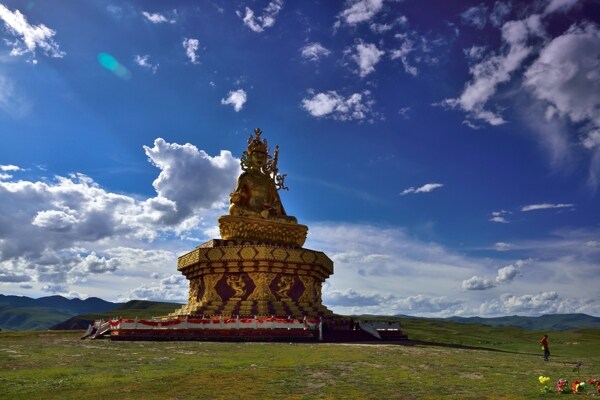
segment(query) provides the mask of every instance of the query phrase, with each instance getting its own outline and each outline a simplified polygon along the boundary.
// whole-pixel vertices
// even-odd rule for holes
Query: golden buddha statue
[[[279,175],[277,166],[279,147],[275,146],[274,157],[270,157],[266,139],[261,140],[262,131],[258,127],[255,131],[255,138],[251,135],[248,141],[248,147],[241,157],[241,167],[244,172],[238,177],[236,188],[230,195],[230,201],[229,214],[235,216],[258,218],[290,223],[297,223],[296,218],[286,214],[279,195],[278,189],[288,190],[284,183],[285,175]]]

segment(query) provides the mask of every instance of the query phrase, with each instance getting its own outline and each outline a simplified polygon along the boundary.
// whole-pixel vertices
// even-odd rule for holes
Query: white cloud
[[[371,118],[376,116],[372,109],[374,102],[371,98],[371,93],[367,90],[360,93],[354,93],[346,98],[334,91],[323,92],[315,94],[311,89],[309,93],[312,97],[302,99],[302,108],[309,112],[313,116],[318,118],[325,117],[330,117],[334,119],[343,121],[352,120],[362,120]]]
[[[407,34],[400,34],[395,37],[402,39],[402,43],[400,49],[395,49],[390,52],[390,56],[392,60],[400,58],[403,64],[405,72],[415,76],[419,73],[416,67],[410,64],[408,57],[415,49],[414,45],[414,41],[409,38]]]
[[[150,69],[154,75],[156,73],[159,66],[159,64],[152,64],[149,60],[149,55],[135,55],[133,60],[137,63],[136,64],[144,68]]]
[[[485,46],[478,46],[474,45],[474,46],[464,50],[464,52],[467,58],[470,62],[476,62],[482,59],[484,55],[486,48]]]
[[[347,7],[338,14],[336,24],[335,22],[334,28],[338,28],[342,23],[351,26],[368,21],[373,18],[376,14],[380,12],[383,7],[383,0],[354,0],[347,2]]]
[[[398,114],[404,119],[409,119],[409,114],[411,110],[411,107],[403,107],[398,110]]]
[[[459,98],[451,99],[446,99],[441,103],[447,107],[463,109],[470,118],[482,120],[491,125],[500,125],[506,122],[499,112],[491,111],[484,108],[495,93],[499,85],[510,80],[511,76],[531,53],[533,49],[526,44],[531,36],[539,36],[543,34],[539,24],[539,16],[534,15],[523,20],[506,22],[502,28],[502,38],[507,50],[501,55],[491,55],[471,67],[470,72],[473,78],[467,85]]]
[[[387,32],[391,30],[395,27],[398,26],[402,26],[406,25],[408,21],[406,17],[404,16],[400,16],[392,22],[383,24],[381,23],[373,23],[369,26],[372,31],[379,34]]]
[[[405,72],[414,76],[418,75],[418,70],[417,65],[422,64],[436,65],[439,61],[436,50],[447,43],[447,39],[439,37],[431,39],[426,36],[410,31],[411,32],[398,33],[393,36],[400,41],[400,47],[395,47],[388,52],[392,60],[400,59],[403,65]]]
[[[93,289],[93,295],[114,298],[118,287],[122,296],[136,285],[149,285],[150,274],[161,274],[176,269],[176,253],[172,250],[161,250],[165,239],[175,234],[181,237],[202,236],[207,227],[201,217],[211,218],[211,224],[223,211],[240,170],[239,161],[226,150],[214,158],[190,144],[181,145],[168,143],[158,138],[152,147],[144,147],[148,159],[161,170],[153,185],[157,193],[156,197],[144,199],[139,196],[111,193],[83,174],[73,174],[44,181],[0,180],[0,285],[27,283],[33,290],[64,294],[77,290],[81,294]],[[4,169],[13,171],[21,168],[4,164]],[[175,244],[174,249],[180,253],[179,245]]]
[[[229,151],[222,150],[220,155],[212,157],[205,152],[190,144],[181,145],[174,143],[167,143],[163,138],[159,138],[154,141],[154,147],[143,146],[149,160],[162,171],[153,183],[158,196],[143,203],[146,210],[155,212],[159,220],[168,224],[180,223],[191,216],[197,210],[216,208],[222,208],[227,204],[229,192],[234,188],[236,179],[240,171],[239,160],[233,157]]]
[[[510,212],[505,210],[499,210],[501,211],[496,211],[492,212],[492,218],[489,219],[489,221],[499,223],[509,223],[505,216],[513,213]]]
[[[7,165],[0,165],[0,171],[20,171],[21,169],[20,167],[13,165],[9,164]]]
[[[175,18],[168,18],[164,15],[159,13],[151,13],[144,11],[143,10],[142,14],[148,21],[154,24],[164,23],[168,23],[173,24],[177,21]],[[172,12],[176,15],[176,11]]]
[[[70,209],[66,212],[59,210],[46,210],[38,212],[31,222],[31,224],[53,231],[64,231],[70,229],[71,227],[79,222],[74,215],[74,211]]]
[[[33,264],[59,251],[68,251],[75,246],[96,244],[102,241],[117,238],[125,240],[154,239],[159,232],[179,232],[196,228],[191,222],[199,222],[196,213],[203,210],[222,209],[226,203],[229,191],[234,187],[240,164],[229,152],[223,151],[219,156],[213,157],[191,145],[168,144],[162,139],[156,139],[153,148],[145,147],[146,154],[151,162],[162,170],[154,184],[158,197],[141,200],[125,195],[108,192],[87,176],[75,173],[69,177],[55,177],[55,181],[0,181],[0,261],[24,257]]]
[[[237,113],[242,109],[247,100],[247,94],[243,89],[239,89],[235,91],[230,91],[227,98],[221,99],[221,104],[226,105],[232,105]]]
[[[567,119],[580,127],[580,144],[592,151],[595,158],[600,152],[600,93],[600,28],[591,24],[572,25],[564,34],[555,38],[543,47],[538,57],[524,73],[524,85],[546,107],[545,114],[546,123],[551,124],[562,119]],[[563,129],[561,133],[552,135],[553,130],[543,129],[536,124],[540,137],[560,158],[571,150]],[[594,188],[597,183],[596,177],[600,171],[600,165],[596,165],[593,158],[590,167],[590,183]]]
[[[318,61],[320,58],[328,56],[331,52],[331,51],[322,46],[320,43],[309,43],[302,47],[300,50],[302,57],[311,61]]]
[[[496,242],[494,245],[495,250],[500,251],[507,251],[513,248],[514,247],[512,244],[503,242]]]
[[[482,29],[485,27],[487,20],[487,8],[484,3],[470,8],[465,11],[460,15],[462,19],[464,24],[470,25],[478,29]]]
[[[359,68],[358,72],[360,77],[362,78],[375,71],[374,67],[385,53],[384,51],[378,49],[376,45],[371,43],[363,43],[361,40],[354,48],[353,54],[351,54],[351,58],[357,63]],[[348,54],[352,53],[352,49],[348,49],[344,52]]]
[[[199,41],[198,39],[190,38],[184,38],[184,40],[182,44],[186,51],[187,56],[193,64],[197,64],[199,63],[198,59]]]
[[[567,208],[571,209],[575,208],[573,204],[563,203],[556,204],[546,203],[543,203],[539,204],[535,204],[523,206],[520,210],[524,212],[539,210],[550,209],[558,209]]]
[[[401,192],[401,195],[404,195],[414,193],[428,193],[438,188],[440,188],[444,186],[443,184],[435,183],[429,183],[417,188],[413,187],[408,188]]]
[[[125,297],[121,297],[119,301],[127,301],[135,299],[158,301],[170,301],[186,303],[187,301],[189,284],[186,278],[181,275],[171,275],[160,280],[158,286],[142,285],[131,290]],[[175,305],[173,311],[178,307]]]
[[[244,24],[253,31],[258,33],[262,32],[267,28],[272,27],[275,23],[275,18],[281,10],[283,6],[283,0],[274,0],[267,5],[264,10],[262,16],[255,16],[253,10],[248,7],[245,8],[245,13],[242,18],[242,12],[236,11],[236,14],[243,20]]]
[[[597,305],[588,299],[572,297],[568,298],[561,296],[557,291],[546,291],[535,294],[513,294],[509,293],[503,294],[497,298],[484,301],[476,312],[481,315],[526,315],[537,316],[545,314],[578,313],[586,313],[594,315],[597,311]]]
[[[568,10],[578,3],[578,0],[550,0],[544,11],[544,14],[549,14],[558,11],[566,11]]]
[[[462,282],[462,288],[466,290],[486,290],[495,287],[495,283],[487,277],[474,276]]]
[[[489,17],[489,19],[493,26],[498,27],[502,26],[504,24],[506,16],[510,13],[511,9],[511,4],[508,2],[496,1],[493,9]]]
[[[524,266],[532,263],[531,259],[526,260],[518,260],[514,263],[498,269],[495,279],[491,279],[486,276],[474,276],[462,282],[462,288],[469,291],[474,291],[472,290],[480,291],[487,290],[495,287],[499,284],[506,284],[512,282],[517,276]]]
[[[36,52],[36,48],[40,48],[47,55],[58,58],[62,58],[66,53],[60,50],[58,44],[51,38],[57,33],[43,24],[37,25],[30,25],[24,15],[18,9],[13,12],[0,3],[0,19],[3,19],[7,32],[17,38],[13,42],[7,41],[12,47],[10,54],[13,56],[18,56],[30,53],[29,61],[34,64],[38,63],[35,57]]]

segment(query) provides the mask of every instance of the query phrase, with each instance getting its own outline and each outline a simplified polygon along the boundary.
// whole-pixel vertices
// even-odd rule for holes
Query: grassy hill
[[[7,330],[41,330],[46,329],[51,326],[72,316],[72,312],[61,310],[57,310],[49,308],[38,307],[16,308],[0,305],[0,329]]]
[[[113,342],[109,340],[79,340],[80,332],[73,331],[0,333],[0,376],[1,398],[20,399],[43,398],[47,400],[88,398],[151,399],[196,399],[377,399],[534,399],[563,398],[555,393],[539,393],[542,386],[538,381],[539,375],[550,376],[553,385],[559,378],[574,379],[600,378],[600,328],[549,332],[552,355],[549,362],[543,361],[538,341],[543,332],[514,328],[503,328],[430,319],[408,318],[404,320],[405,331],[413,340],[404,345],[248,343],[166,342]],[[577,361],[584,362],[579,371],[573,369]],[[587,397],[598,397],[590,386]]]
[[[149,319],[155,316],[163,316],[171,313],[181,306],[181,304],[175,303],[146,301],[142,300],[133,300],[120,305],[110,311],[99,313],[91,313],[74,316],[65,321],[58,323],[48,328],[54,330],[86,329],[91,322],[100,319],[107,320],[113,318],[133,318],[137,317],[141,319]]]
[[[92,297],[85,300],[77,299],[68,299],[61,296],[51,296],[35,299],[23,296],[10,296],[0,295],[0,329],[7,330],[42,330],[47,329],[52,326],[78,314],[85,313],[105,311],[113,309],[119,305],[119,303],[113,303],[97,298]]]
[[[451,317],[447,319],[456,322],[471,324],[479,324],[497,327],[518,327],[526,329],[559,331],[586,328],[600,328],[600,318],[591,316],[584,314],[556,314],[552,315],[544,315],[537,317],[508,316],[493,318],[469,317],[470,318],[460,317]]]
[[[114,303],[93,297],[84,300],[78,299],[68,299],[61,296],[49,296],[35,299],[24,296],[8,296],[0,294],[0,329],[12,331],[21,330],[70,329],[86,329],[90,322],[97,319],[107,319],[115,317],[131,317],[148,318],[166,315],[182,305],[175,303],[160,302],[137,300],[133,300],[126,303]]]

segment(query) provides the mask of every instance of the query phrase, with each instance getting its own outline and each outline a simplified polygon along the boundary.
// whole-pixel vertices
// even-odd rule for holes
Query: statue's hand
[[[239,192],[233,192],[231,193],[230,194],[230,202],[233,203],[239,203],[242,199],[243,197],[241,193]]]

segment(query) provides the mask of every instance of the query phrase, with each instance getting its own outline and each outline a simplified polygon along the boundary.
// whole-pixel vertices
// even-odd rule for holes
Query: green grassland
[[[499,328],[411,318],[404,320],[405,331],[413,341],[405,345],[383,344],[323,344],[170,342],[112,342],[108,340],[79,340],[82,331],[18,332],[0,333],[0,399],[130,399],[440,399],[538,399],[565,396],[553,393],[542,394],[538,376],[549,376],[552,380],[600,377],[600,328],[573,331],[549,332],[552,354],[550,362],[544,362],[538,342],[543,333],[513,328]],[[584,362],[579,372],[572,370],[577,361]],[[589,389],[586,398],[600,398]]]

